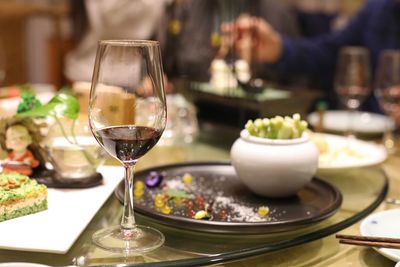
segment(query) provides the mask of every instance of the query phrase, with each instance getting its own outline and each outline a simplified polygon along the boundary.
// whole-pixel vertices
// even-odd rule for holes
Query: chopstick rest
[[[389,248],[400,249],[400,238],[377,237],[375,236],[363,236],[349,235],[338,234],[335,236],[339,239],[339,243],[343,244],[356,245],[363,246],[376,247]]]

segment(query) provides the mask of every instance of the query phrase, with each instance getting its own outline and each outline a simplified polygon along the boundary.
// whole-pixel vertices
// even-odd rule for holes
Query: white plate
[[[379,114],[375,113],[363,112],[358,112],[354,113],[354,118],[351,118],[351,113],[347,111],[333,110],[331,111],[326,111],[324,114],[324,119],[323,124],[324,130],[331,131],[341,132],[345,132],[348,128],[350,122],[352,121],[354,125],[354,129],[356,133],[371,134],[378,134],[383,133],[388,126],[392,131],[395,127],[395,123],[389,117]],[[318,113],[314,112],[307,117],[308,122],[315,128],[318,123],[319,117]]]
[[[1,222],[0,223],[0,248],[3,249],[57,253],[62,254],[67,252],[103,204],[108,198],[123,177],[123,167],[101,166],[98,171],[102,173],[104,178],[103,185],[84,189],[48,189],[48,210],[25,216]]]
[[[372,214],[362,221],[360,228],[361,235],[366,236],[391,237],[392,238],[400,238],[400,229],[399,225],[400,219],[400,209],[392,209],[374,213]],[[394,261],[400,261],[400,249],[379,248],[375,248],[378,252],[390,259]]]
[[[352,138],[350,138],[338,135],[314,133],[310,137],[317,143],[321,153],[321,146],[323,146],[326,152],[320,154],[318,168],[320,170],[335,170],[353,168],[370,166],[379,164],[386,160],[387,156],[386,149],[381,145]]]

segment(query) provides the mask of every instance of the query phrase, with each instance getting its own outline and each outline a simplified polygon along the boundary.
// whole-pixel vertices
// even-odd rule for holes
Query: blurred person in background
[[[244,18],[239,18],[235,24],[226,24],[223,31],[240,31],[235,41],[237,52],[240,53],[241,45],[241,37],[245,32],[250,32],[252,37],[253,59],[266,64],[271,65],[283,75],[289,75],[304,74],[308,76],[325,91],[327,99],[334,108],[338,103],[333,89],[333,82],[338,51],[342,46],[363,46],[369,49],[372,70],[375,70],[380,52],[385,49],[400,49],[400,0],[374,0],[366,3],[364,7],[351,19],[346,27],[339,31],[312,38],[294,39],[278,32],[273,26],[260,17]],[[362,109],[381,113],[381,111],[375,98],[372,93]]]
[[[313,37],[322,34],[330,32],[337,28],[336,21],[341,20],[340,7],[339,0],[296,0],[293,4],[295,8],[298,22],[303,36],[306,37]]]
[[[65,75],[71,81],[91,81],[97,46],[97,42],[102,39],[157,39],[158,32],[168,0],[71,0],[72,12],[72,16],[75,41],[77,44],[76,48],[67,55],[65,59]]]
[[[165,70],[169,78],[176,79],[184,78],[190,81],[208,82],[210,79],[210,73],[209,69],[212,61],[217,57],[228,60],[232,55],[228,49],[223,49],[221,42],[221,27],[222,23],[235,20],[240,13],[245,13],[262,18],[270,23],[276,30],[294,38],[300,37],[300,31],[298,27],[295,15],[290,8],[283,1],[267,0],[233,0],[177,0],[174,5],[169,11],[168,25],[166,40],[164,47],[164,60]],[[271,72],[263,70],[261,75],[275,76]]]

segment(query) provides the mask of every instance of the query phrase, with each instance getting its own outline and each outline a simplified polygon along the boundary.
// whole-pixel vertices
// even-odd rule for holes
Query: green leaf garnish
[[[169,198],[183,198],[194,199],[194,195],[188,193],[182,190],[170,189],[166,191]]]

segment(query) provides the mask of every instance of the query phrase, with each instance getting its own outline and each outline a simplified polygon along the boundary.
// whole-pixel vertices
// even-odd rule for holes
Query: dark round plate
[[[161,185],[156,188],[145,188],[143,196],[135,199],[135,212],[151,218],[162,224],[189,230],[218,233],[257,234],[294,230],[299,227],[318,222],[333,215],[341,205],[342,195],[334,186],[316,177],[294,196],[288,198],[272,199],[261,197],[254,194],[242,184],[237,176],[233,167],[228,163],[205,162],[207,163],[188,163],[162,166],[141,171],[135,175],[136,181],[140,180],[144,182],[150,171],[156,171],[165,175]],[[165,209],[155,207],[155,197],[160,194],[166,196],[187,194],[184,198],[171,198],[165,203],[172,209],[169,214],[165,214]],[[204,209],[204,203],[211,208],[210,213],[213,217],[209,220],[199,220],[193,218],[193,212]],[[122,181],[115,190],[117,198],[123,203],[124,185]],[[264,205],[270,209],[268,216],[262,217],[258,214],[258,209]],[[192,182],[188,185],[184,183],[182,177],[187,173],[192,176]]]
[[[40,170],[35,170],[31,178],[35,179],[40,183],[45,185],[50,188],[88,188],[97,186],[103,184],[103,178],[102,174],[96,172],[96,173],[90,176],[77,179],[75,178],[65,178],[57,174],[55,171],[43,168],[39,169]]]

